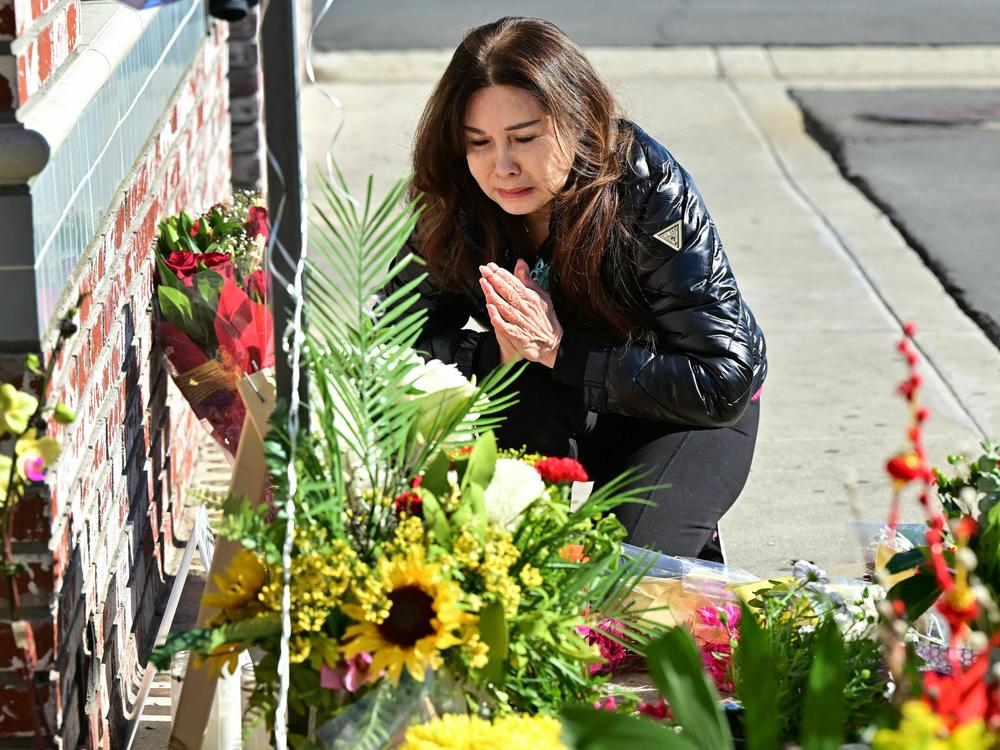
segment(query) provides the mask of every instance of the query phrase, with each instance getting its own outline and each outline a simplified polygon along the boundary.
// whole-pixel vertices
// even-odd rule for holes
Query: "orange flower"
[[[560,551],[560,558],[566,561],[571,562],[586,563],[590,560],[589,556],[584,554],[584,545],[580,544],[566,544]]]

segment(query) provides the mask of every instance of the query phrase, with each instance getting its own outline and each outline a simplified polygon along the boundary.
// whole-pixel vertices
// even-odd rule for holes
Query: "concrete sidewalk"
[[[767,335],[770,371],[762,402],[762,420],[754,468],[741,499],[724,520],[724,535],[732,563],[764,576],[781,573],[791,559],[805,556],[839,575],[861,574],[861,546],[849,524],[855,520],[878,522],[885,519],[890,491],[882,468],[886,458],[903,445],[908,413],[893,389],[906,370],[895,350],[900,321],[915,320],[924,361],[925,401],[933,413],[925,434],[932,463],[944,467],[947,453],[975,451],[983,438],[1000,439],[1000,353],[958,308],[878,209],[841,177],[833,160],[804,133],[801,113],[785,92],[791,87],[994,86],[1000,84],[1000,51],[996,48],[856,48],[784,49],[699,47],[662,49],[594,49],[587,52],[618,94],[627,114],[666,145],[694,176],[714,217],[743,292]],[[346,121],[333,153],[356,193],[369,173],[375,175],[377,192],[408,171],[408,154],[416,119],[451,53],[422,51],[382,53],[326,53],[315,60],[322,87],[345,104]],[[304,133],[310,169],[319,165],[341,115],[314,87],[306,87],[303,105]],[[919,521],[915,499],[904,515]]]

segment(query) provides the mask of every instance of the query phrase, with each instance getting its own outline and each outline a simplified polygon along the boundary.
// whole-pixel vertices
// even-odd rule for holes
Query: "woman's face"
[[[540,213],[547,215],[552,197],[566,184],[573,158],[557,139],[552,118],[545,113],[535,98],[522,89],[506,86],[491,86],[479,90],[471,97],[465,111],[464,126],[466,141],[466,154],[469,170],[484,193],[509,214],[529,216]]]

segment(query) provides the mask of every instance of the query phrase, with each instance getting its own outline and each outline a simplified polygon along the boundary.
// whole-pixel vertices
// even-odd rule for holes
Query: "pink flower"
[[[370,653],[362,653],[346,661],[342,660],[334,670],[323,664],[320,673],[320,684],[323,688],[353,693],[376,676],[370,673],[369,668],[372,662],[372,657]]]
[[[626,647],[599,630],[586,626],[577,626],[577,632],[590,644],[597,644],[603,663],[591,664],[589,670],[591,675],[606,674],[622,666],[631,653]],[[622,639],[625,637],[618,622],[610,618],[597,622],[598,627]]]
[[[646,702],[640,703],[637,708],[638,714],[659,720],[665,720],[671,718],[671,711],[665,699],[659,698],[656,703],[650,703]]]
[[[736,690],[731,677],[732,655],[731,646],[727,643],[707,643],[701,646],[701,658],[703,667],[719,692],[725,694],[731,694]]]
[[[593,702],[593,708],[600,710],[617,711],[617,704],[614,696],[606,696],[605,698],[597,700]]]
[[[35,482],[39,482],[44,480],[46,471],[46,462],[44,456],[39,455],[27,459],[24,464],[25,474],[28,479]]]
[[[729,604],[722,607],[710,606],[702,607],[696,611],[702,624],[716,629],[730,638],[738,638],[738,627],[741,615],[741,611],[737,604]]]

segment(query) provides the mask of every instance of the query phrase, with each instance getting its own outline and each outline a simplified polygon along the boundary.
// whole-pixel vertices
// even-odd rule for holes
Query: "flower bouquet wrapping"
[[[614,634],[640,652],[655,630],[633,615],[625,595],[646,571],[641,564],[623,565],[619,549],[625,530],[608,511],[619,503],[637,500],[641,492],[626,475],[573,502],[573,484],[587,481],[585,468],[571,459],[499,450],[491,430],[513,398],[509,391],[517,367],[505,365],[476,384],[440,361],[426,361],[414,349],[426,314],[416,306],[416,281],[383,298],[375,294],[412,259],[392,262],[415,223],[414,205],[396,208],[406,186],[400,183],[380,205],[354,206],[328,184],[329,212],[321,211],[312,244],[323,256],[307,267],[311,300],[302,358],[310,386],[310,426],[292,439],[278,415],[266,443],[276,498],[294,497],[294,531],[290,559],[290,743],[297,747],[393,747],[403,742],[407,726],[452,711],[499,717],[520,712],[554,714],[565,704],[595,701],[605,678],[589,668],[600,661],[599,651],[580,631],[613,620],[620,624]],[[206,627],[173,636],[154,658],[164,664],[175,651],[187,648],[216,668],[234,663],[240,652],[253,647],[259,654],[247,720],[264,719],[271,729],[278,701],[286,503],[277,512],[236,502],[219,530],[244,548],[207,588],[203,603],[214,610]],[[293,494],[285,474],[290,462],[298,480]]]
[[[157,246],[157,299],[160,313],[157,334],[172,377],[198,417],[206,423],[213,436],[230,455],[235,455],[246,411],[235,385],[243,375],[274,366],[272,320],[269,305],[269,278],[262,266],[268,235],[267,214],[258,197],[248,193],[236,193],[230,203],[218,204],[196,218],[184,213],[161,221]]]

